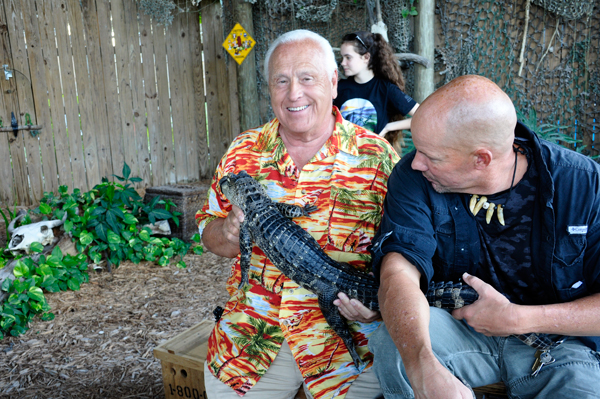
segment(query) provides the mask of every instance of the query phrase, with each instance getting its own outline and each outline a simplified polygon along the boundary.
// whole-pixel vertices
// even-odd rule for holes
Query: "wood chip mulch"
[[[177,269],[174,265],[164,268],[152,263],[133,264],[127,261],[111,273],[90,271],[90,283],[83,284],[80,291],[45,294],[56,318],[47,322],[36,320],[25,335],[0,340],[0,398],[20,399],[107,398],[164,398],[164,392],[160,361],[153,356],[153,348],[206,318],[213,318],[212,311],[217,306],[224,306],[228,296],[224,286],[233,260],[206,253],[200,256],[186,255],[187,269]]]

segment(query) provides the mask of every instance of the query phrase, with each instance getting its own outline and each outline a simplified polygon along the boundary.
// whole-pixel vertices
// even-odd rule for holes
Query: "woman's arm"
[[[407,118],[402,120],[388,123],[384,128],[379,134],[379,136],[384,137],[387,132],[401,130],[411,130],[411,122],[412,122],[411,118]],[[412,116],[418,108],[419,104],[417,103],[411,110],[408,115]]]

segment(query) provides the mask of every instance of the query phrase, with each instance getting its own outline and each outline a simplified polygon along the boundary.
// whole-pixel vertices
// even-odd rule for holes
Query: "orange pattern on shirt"
[[[196,216],[201,234],[208,223],[219,217],[224,218],[232,208],[216,184],[227,173],[244,170],[263,184],[273,201],[297,205],[314,204],[319,210],[293,221],[311,234],[328,255],[340,262],[346,262],[366,272],[370,256],[367,248],[381,219],[388,177],[399,158],[389,143],[375,134],[344,120],[337,109],[333,107],[336,123],[332,136],[302,170],[298,170],[288,153],[278,133],[279,121],[275,119],[260,127],[240,134],[233,142],[217,168],[206,203]],[[209,340],[208,364],[212,373],[242,395],[250,389],[266,371],[280,349],[283,339],[287,340],[308,387],[315,399],[344,398],[351,383],[359,374],[344,344],[327,323],[318,305],[316,296],[287,278],[269,261],[258,247],[253,246],[248,285],[240,290],[239,256],[230,273],[226,288],[231,296]],[[372,356],[367,347],[367,339],[380,322],[366,324],[354,322],[349,324],[359,355],[371,366]]]

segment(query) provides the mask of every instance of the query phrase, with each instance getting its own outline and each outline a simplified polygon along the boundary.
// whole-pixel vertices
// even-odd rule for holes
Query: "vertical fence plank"
[[[148,132],[150,145],[150,155],[152,170],[152,186],[164,185],[163,160],[162,153],[163,153],[161,141],[158,102],[159,102],[156,83],[154,60],[154,51],[153,34],[150,16],[140,14],[140,30],[143,65],[144,91],[144,95],[146,104]]]
[[[81,5],[81,9],[83,20],[83,31],[85,35],[89,74],[89,84],[90,94],[89,98],[92,111],[92,118],[93,124],[88,134],[95,138],[98,170],[100,178],[104,177],[108,177],[113,174],[113,167],[111,159],[111,150],[108,129],[106,99],[102,67],[102,59],[100,47],[99,32],[98,14],[96,9],[95,0],[79,0]]]
[[[79,111],[75,81],[75,72],[73,68],[73,61],[68,28],[68,21],[67,8],[64,2],[59,0],[52,0],[52,15],[56,32],[56,36],[59,59],[60,73],[62,84],[62,98],[64,103],[69,147],[69,151],[73,180],[73,188],[78,188],[85,192],[89,189],[86,175],[85,162],[79,117]],[[59,156],[65,156],[66,154],[59,154]]]
[[[111,3],[112,19],[115,41],[115,52],[116,56],[118,81],[120,113],[122,126],[122,133],[124,148],[124,159],[132,171],[132,176],[140,176],[136,147],[136,140],[134,127],[132,97],[132,92],[128,64],[129,66],[129,56],[127,36],[126,21],[127,16],[125,15],[123,5],[123,0],[113,0]]]
[[[228,129],[229,125],[229,109],[227,92],[229,92],[226,74],[226,67],[223,57],[224,51],[222,47],[223,37],[223,28],[221,20],[221,4],[217,2],[207,6],[203,10],[203,43],[206,71],[206,87],[209,135],[210,170],[214,171],[218,163],[230,144]]]
[[[148,137],[144,96],[143,79],[143,74],[141,60],[140,42],[136,1],[124,0],[124,8],[127,24],[127,37],[122,39],[128,41],[129,59],[129,69],[130,73],[134,128],[136,139],[136,148],[138,157],[139,175],[143,180],[137,187],[145,186],[150,184],[150,156],[148,146]]]
[[[164,183],[169,184],[174,184],[177,180],[176,175],[175,156],[173,146],[173,132],[171,122],[171,105],[169,91],[169,83],[168,74],[166,34],[170,31],[162,25],[153,24],[155,62],[159,108],[159,126],[161,138],[163,161],[163,171]]]
[[[97,0],[96,3],[100,46],[102,55],[101,60],[105,99],[106,99],[107,122],[106,126],[110,148],[110,157],[112,161],[113,170],[115,174],[120,175],[121,173],[124,161],[124,146],[123,142],[121,116],[118,93],[115,59],[115,52],[113,44],[111,20],[110,5],[107,0]]]
[[[24,91],[31,91],[25,47],[23,39],[23,29],[21,21],[21,10],[19,0],[5,0],[6,23],[8,28],[10,42],[8,46],[12,59],[12,64],[8,67],[15,70],[12,79],[2,83],[3,91],[6,95],[5,102],[8,106],[8,117],[10,122],[11,112],[13,112],[18,124],[22,125],[24,120],[21,116],[21,108],[26,102],[29,94]],[[26,141],[23,131],[19,131],[17,137],[11,136],[10,150],[11,154],[16,194],[18,203],[27,205],[31,204],[26,157],[25,152]],[[34,179],[36,184],[41,184],[41,179]]]
[[[204,91],[204,72],[202,55],[203,51],[200,28],[199,17],[199,7],[192,8],[192,22],[190,31],[193,72],[194,98],[194,114],[196,118],[197,133],[196,135],[198,164],[200,177],[205,178],[210,177],[214,171],[209,171],[209,162],[207,137],[205,104],[206,98]]]
[[[65,110],[64,110],[60,80],[60,71],[58,67],[57,50],[56,46],[51,4],[50,0],[37,0],[38,13],[40,32],[47,89],[50,100],[50,115],[52,120],[52,124],[45,124],[43,134],[54,139],[54,150],[56,153],[57,170],[60,184],[73,188],[73,181],[70,161],[68,156],[69,152],[69,147],[68,138],[66,133]]]
[[[31,82],[33,108],[30,114],[32,125],[41,124],[43,128],[38,136],[34,138],[29,132],[25,134],[32,150],[30,156],[32,163],[28,161],[29,165],[40,168],[38,178],[43,178],[39,186],[32,183],[32,201],[36,205],[43,196],[44,191],[53,192],[58,191],[58,177],[54,146],[52,135],[50,112],[48,106],[48,94],[41,40],[35,6],[30,0],[22,0],[23,20],[27,44],[27,52]],[[32,177],[30,172],[30,182]]]
[[[7,207],[15,202],[18,197],[16,197],[13,175],[13,170],[11,167],[11,156],[8,138],[12,137],[12,133],[8,133],[0,133],[0,204]],[[14,83],[14,79],[6,80],[3,72],[0,72],[0,87],[1,91],[0,102],[0,116],[3,126],[10,126],[10,110],[13,109],[16,102],[16,93],[12,94],[11,81]],[[9,32],[5,12],[4,1],[0,7],[0,58],[2,65],[12,65]]]
[[[181,14],[181,23],[178,38],[181,57],[180,63],[182,76],[181,75],[182,89],[181,93],[183,100],[183,108],[184,140],[187,160],[186,164],[187,170],[185,181],[197,180],[199,177],[198,154],[196,146],[197,141],[194,136],[197,134],[196,119],[194,113],[195,108],[193,103],[194,99],[193,74],[192,58],[190,40],[191,36],[190,31],[190,26],[192,14],[189,11],[189,0],[185,0],[182,5],[188,11]]]
[[[168,61],[169,81],[171,105],[175,159],[176,174],[178,182],[187,180],[187,161],[186,154],[185,129],[183,121],[184,115],[184,109],[182,93],[183,89],[181,61],[182,56],[180,52],[179,39],[179,33],[181,30],[181,15],[179,14],[174,17],[172,24],[167,28],[167,47]]]
[[[83,26],[81,5],[79,0],[68,0],[68,10],[71,42],[73,51],[73,63],[75,68],[75,72],[81,129],[85,159],[86,174],[91,186],[100,181],[100,173],[96,139],[94,131],[94,123],[93,108],[100,105],[93,103],[94,99],[93,91],[88,72],[88,63],[84,39],[84,30]]]

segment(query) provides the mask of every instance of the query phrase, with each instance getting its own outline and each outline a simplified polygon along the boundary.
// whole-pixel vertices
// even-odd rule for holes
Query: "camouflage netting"
[[[589,155],[598,155],[600,147],[600,140],[596,135],[599,117],[600,85],[600,9],[599,1],[569,0],[532,0],[526,13],[526,0],[437,0],[436,5],[436,53],[435,66],[437,87],[460,75],[479,74],[494,80],[510,95],[520,113],[527,116],[534,111],[538,124],[569,126],[560,131],[581,140],[586,147],[583,152]],[[347,33],[359,30],[370,30],[371,24],[376,22],[375,0],[249,0],[252,5],[259,91],[261,123],[273,117],[268,98],[267,86],[262,74],[263,58],[270,42],[279,35],[290,30],[302,28],[318,32],[330,41],[334,47],[339,47],[341,38]],[[402,11],[414,4],[409,0],[381,1],[382,18],[388,28],[388,38],[397,53],[414,52],[413,17],[403,18]],[[404,70],[407,93],[412,94],[414,85],[413,65],[408,64]],[[230,2],[224,1],[225,32],[229,32],[234,25]],[[519,59],[523,42],[523,32],[526,24],[527,28],[522,67]]]
[[[436,47],[436,74],[439,86],[458,76],[466,74],[478,74],[488,77],[500,85],[510,96],[521,114],[527,116],[533,111],[537,117],[537,123],[568,127],[560,130],[574,138],[581,140],[586,147],[581,151],[589,155],[599,155],[600,140],[597,136],[600,113],[598,106],[600,99],[600,18],[597,0],[593,11],[594,2],[533,0],[527,17],[525,0],[485,0],[481,1],[447,0],[438,2],[436,12],[440,22],[439,41]],[[525,24],[527,28],[522,67],[519,59],[523,42],[523,35]],[[568,19],[575,14],[582,15],[577,19]],[[568,16],[557,15],[556,10]]]

